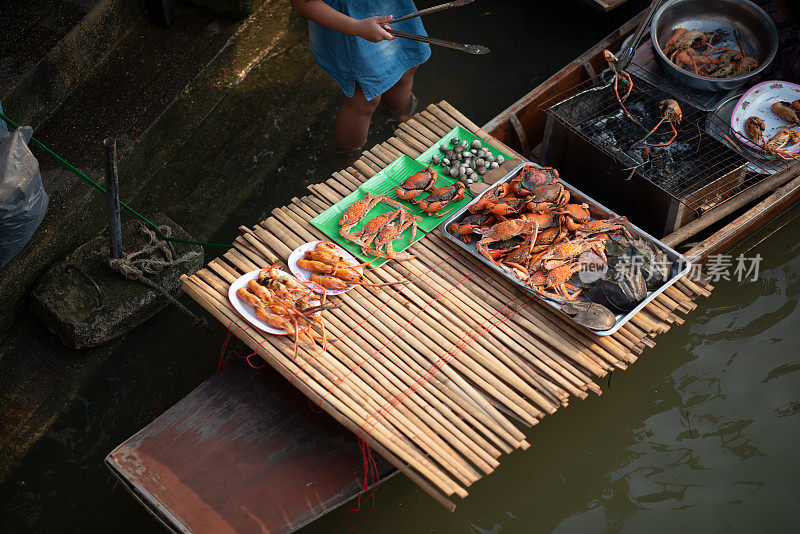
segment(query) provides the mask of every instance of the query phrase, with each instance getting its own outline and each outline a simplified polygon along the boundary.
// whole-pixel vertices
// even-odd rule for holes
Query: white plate
[[[750,140],[744,129],[745,122],[751,116],[758,116],[763,120],[766,126],[763,136],[765,141],[776,134],[779,129],[790,124],[775,115],[771,110],[772,104],[779,101],[786,101],[791,102],[800,99],[800,85],[789,82],[772,80],[759,83],[744,93],[736,104],[731,117],[731,127],[742,142],[755,151],[763,151],[763,147],[758,146]],[[800,142],[784,149],[788,153],[795,153],[800,152]]]
[[[300,268],[297,264],[297,259],[303,259],[306,251],[315,249],[320,240],[316,240],[302,245],[293,251],[290,255],[287,261],[290,270],[294,276],[303,281],[309,281],[311,272],[305,269]],[[363,274],[363,267],[355,267],[361,264],[355,257],[343,248],[336,246],[337,252],[352,266],[356,268],[359,273]],[[338,295],[350,290],[356,285],[350,283],[346,289],[338,290],[324,290],[325,294],[329,296]],[[314,284],[315,291],[321,294],[323,290],[320,286]]]
[[[740,151],[738,144],[735,147],[726,137],[733,139],[737,136],[731,134],[730,125],[732,113],[737,101],[741,98],[741,93],[728,98],[713,111],[707,114],[706,119],[705,131],[721,143],[735,150]],[[770,160],[764,156],[762,152],[750,152],[749,150],[745,156],[748,160],[747,171],[759,174],[774,174],[780,168],[752,161],[753,158],[762,161]]]
[[[256,279],[261,269],[249,272],[243,275],[233,282],[230,287],[228,297],[235,310],[246,320],[255,327],[265,332],[277,335],[288,335],[287,331],[275,328],[257,318],[254,308],[243,302],[236,294],[239,288],[246,287],[250,280]],[[317,305],[320,301],[311,301],[311,305]],[[288,274],[282,271],[277,272]]]

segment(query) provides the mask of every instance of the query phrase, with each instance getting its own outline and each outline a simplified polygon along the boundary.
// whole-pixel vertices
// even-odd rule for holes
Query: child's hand
[[[392,18],[391,14],[386,16],[376,16],[355,21],[355,35],[363,38],[368,41],[375,43],[384,40],[392,40],[396,37],[387,32],[388,23]]]

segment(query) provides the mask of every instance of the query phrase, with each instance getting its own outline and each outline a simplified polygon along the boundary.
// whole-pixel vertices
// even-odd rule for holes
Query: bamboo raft
[[[697,307],[693,300],[710,294],[712,286],[685,277],[660,295],[614,335],[601,338],[569,322],[452,245],[435,230],[407,250],[418,257],[364,272],[375,284],[408,278],[412,284],[379,292],[359,287],[337,298],[343,306],[323,313],[329,335],[333,337],[326,352],[300,344],[296,360],[291,336],[264,335],[239,316],[227,299],[229,285],[243,274],[286,259],[296,246],[325,236],[308,221],[341,199],[402,154],[415,158],[458,124],[512,155],[517,153],[479,128],[445,101],[423,110],[398,128],[393,137],[365,152],[353,166],[336,173],[324,183],[308,186],[312,193],[274,210],[269,218],[252,228],[242,227],[232,249],[195,274],[182,279],[185,291],[298,389],[448,509],[456,509],[450,496],[467,497],[467,487],[498,467],[501,454],[530,447],[525,435],[513,421],[532,426],[567,403],[572,396],[582,399],[603,392],[594,380],[616,369],[626,369],[645,349],[655,346],[654,336],[684,322],[682,316]]]

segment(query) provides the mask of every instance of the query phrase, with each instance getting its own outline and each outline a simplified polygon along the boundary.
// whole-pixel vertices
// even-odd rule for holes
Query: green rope
[[[121,200],[119,204],[153,228],[161,238],[171,242],[192,245],[199,245],[207,247],[226,248],[231,248],[232,245],[221,244],[188,240],[166,236],[161,231],[157,225]],[[93,180],[35,138],[31,136],[31,142],[36,146],[43,150],[61,164],[65,168],[102,193],[106,194],[106,189]],[[17,124],[0,112],[0,117],[13,129],[19,128]]]

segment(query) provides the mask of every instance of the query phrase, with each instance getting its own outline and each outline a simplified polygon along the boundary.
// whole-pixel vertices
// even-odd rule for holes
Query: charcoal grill
[[[728,198],[744,181],[748,161],[742,155],[705,133],[706,114],[685,99],[669,94],[634,75],[634,89],[625,103],[626,108],[642,125],[637,124],[626,116],[618,104],[611,86],[592,88],[565,99],[548,108],[542,158],[544,162],[557,168],[579,188],[586,191],[613,210],[628,214],[630,220],[652,234],[663,237],[694,219],[703,211]],[[643,143],[637,143],[660,119],[659,102],[667,98],[676,98],[683,112],[683,122],[677,126],[678,138],[669,146],[645,149]],[[649,143],[666,142],[672,135],[672,131],[666,123],[647,139]]]

